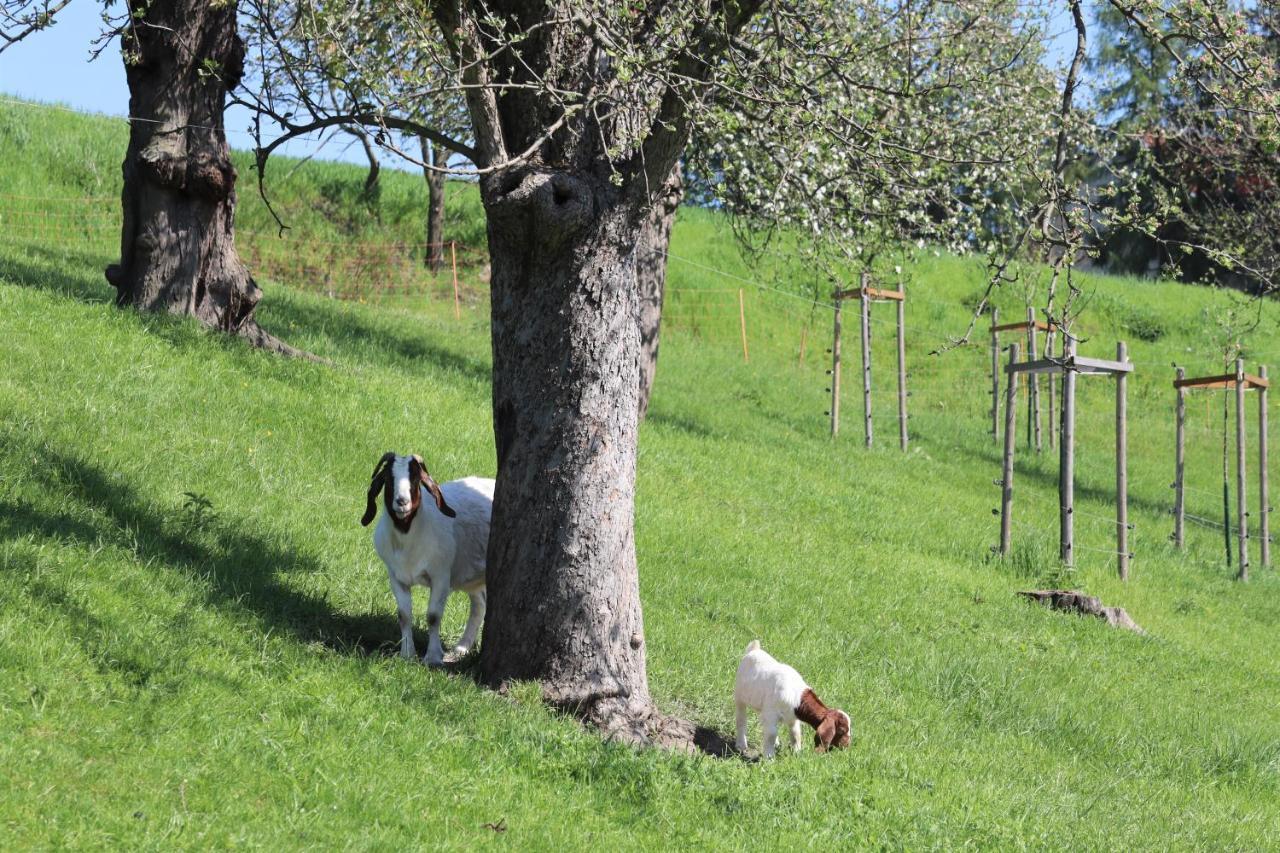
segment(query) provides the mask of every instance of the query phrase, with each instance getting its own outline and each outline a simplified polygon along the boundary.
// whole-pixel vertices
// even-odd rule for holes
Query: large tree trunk
[[[647,413],[658,359],[660,327],[668,258],[667,253],[675,215],[684,193],[681,166],[677,161],[647,217],[643,220],[639,255],[636,261],[638,292],[639,357],[640,384],[639,397],[639,416],[642,420]]]
[[[141,18],[128,27],[121,37],[130,96],[130,139],[123,167],[121,261],[107,268],[106,278],[117,291],[117,305],[195,317],[208,326],[243,336],[256,345],[291,354],[299,353],[259,328],[252,315],[262,293],[236,252],[233,233],[236,177],[223,130],[224,96],[240,81],[245,48],[236,31],[236,3],[213,4],[196,0],[152,0]]]
[[[448,151],[440,144],[430,144],[426,137],[420,137],[423,163],[429,163],[437,169],[423,169],[428,191],[428,207],[426,239],[428,245],[427,264],[433,273],[438,272],[442,264],[443,254],[443,229],[446,175],[442,172],[435,170],[446,168],[448,161]]]
[[[491,260],[493,388],[498,475],[489,551],[489,612],[479,666],[485,680],[537,679],[546,699],[631,738],[646,739],[642,721],[651,713],[632,524],[638,403],[635,238],[643,209],[606,182],[540,170],[483,180]]]
[[[495,686],[514,679],[539,682],[545,699],[628,741],[709,748],[688,725],[657,713],[649,693],[633,528],[637,430],[640,406],[637,258],[642,226],[684,147],[694,103],[663,81],[611,101],[608,111],[566,110],[560,96],[546,97],[529,80],[547,81],[556,91],[595,92],[616,72],[586,27],[549,21],[549,7],[470,2],[432,5],[456,51],[476,141],[490,255],[494,425],[498,470],[486,569],[489,603],[479,664],[480,679]],[[753,12],[759,0],[716,5],[672,69],[681,81],[710,74],[710,62]],[[520,50],[498,49],[486,32],[496,18],[511,28]],[[537,150],[526,159],[510,153]]]

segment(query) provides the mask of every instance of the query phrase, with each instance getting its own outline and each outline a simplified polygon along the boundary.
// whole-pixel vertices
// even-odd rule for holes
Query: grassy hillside
[[[1083,352],[1108,357],[1124,335],[1137,367],[1130,393],[1133,580],[1119,584],[1110,555],[1112,388],[1104,379],[1080,380],[1079,571],[1063,579],[1055,569],[1054,458],[1018,451],[1016,555],[994,560],[997,453],[989,432],[986,346],[926,354],[964,326],[982,271],[967,261],[932,257],[910,271],[911,452],[896,450],[889,313],[875,321],[876,448],[862,448],[855,357],[847,358],[846,430],[835,442],[826,435],[824,359],[830,312],[730,275],[796,294],[813,290],[803,267],[744,265],[717,216],[683,210],[672,242],[672,306],[652,412],[640,435],[637,540],[653,692],[665,707],[730,732],[732,669],[755,636],[854,717],[854,746],[842,754],[789,756],[765,765],[612,746],[542,707],[528,684],[504,697],[391,656],[397,627],[384,573],[359,522],[370,467],[388,447],[423,452],[438,477],[493,473],[487,325],[481,302],[457,320],[441,298],[382,307],[332,299],[265,281],[264,326],[332,361],[329,366],[282,361],[178,321],[114,310],[101,271],[114,249],[101,230],[50,233],[0,225],[0,846],[469,848],[486,842],[535,849],[926,847],[1268,848],[1280,832],[1280,692],[1271,645],[1280,620],[1280,580],[1256,564],[1252,583],[1236,584],[1221,559],[1221,532],[1191,527],[1185,554],[1169,547],[1173,359],[1215,373],[1205,339],[1226,298],[1194,287],[1090,277]],[[17,198],[103,197],[117,193],[122,127],[60,113],[0,107],[0,212]],[[371,242],[384,232],[358,212],[361,169],[308,162],[277,193],[299,211],[294,230],[307,239],[355,228]],[[1014,591],[1058,579],[1122,606],[1149,632],[1145,638],[1023,604]],[[1192,404],[1191,511],[1215,518],[1220,394]],[[393,239],[412,240],[424,191],[413,175],[389,175],[380,215]],[[1274,305],[1251,340],[1276,364]],[[458,191],[455,227],[480,234],[474,201]],[[460,596],[446,615],[445,638],[457,639],[466,610]],[[242,192],[242,228],[265,227],[262,211]],[[1005,292],[1001,315],[1018,317],[1023,296]],[[745,315],[750,355],[744,363],[739,322]]]

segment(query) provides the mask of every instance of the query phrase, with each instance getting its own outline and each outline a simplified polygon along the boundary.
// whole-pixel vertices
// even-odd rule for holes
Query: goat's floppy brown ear
[[[385,484],[387,466],[396,459],[394,452],[388,452],[382,456],[373,471],[367,497],[367,503],[366,510],[360,522],[362,526],[368,526],[376,515],[377,509],[377,499]]]
[[[446,502],[438,484],[430,475],[421,457],[414,455],[419,464],[420,480],[432,496],[439,511],[446,516],[452,518],[456,517],[456,513]]]
[[[816,730],[815,739],[815,748],[817,752],[825,752],[829,750],[836,735],[836,720],[837,714],[834,712],[829,712],[823,719]]]

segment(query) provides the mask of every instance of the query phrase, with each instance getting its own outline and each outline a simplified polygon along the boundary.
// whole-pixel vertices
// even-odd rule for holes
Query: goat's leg
[[[771,758],[775,755],[778,739],[778,725],[779,721],[776,714],[770,714],[766,713],[762,718],[763,740],[763,756],[766,758]]]
[[[482,588],[469,593],[470,603],[470,609],[468,619],[461,639],[455,647],[456,654],[460,656],[467,654],[474,645],[485,616],[487,600],[486,590]]]
[[[430,666],[441,666],[444,661],[444,655],[440,637],[440,626],[450,591],[449,583],[445,581],[440,583],[433,583],[430,593],[427,615],[428,631],[428,649],[422,661]]]
[[[413,637],[412,622],[412,597],[410,588],[402,584],[393,576],[389,576],[390,587],[397,604],[398,617],[401,634],[401,657],[411,660],[416,659],[416,650]]]
[[[798,752],[802,750],[802,734],[803,736],[802,724],[800,720],[794,720],[790,727],[791,740],[793,751]]]
[[[735,745],[739,753],[744,753],[747,749],[747,706],[739,701],[736,705],[736,738]]]

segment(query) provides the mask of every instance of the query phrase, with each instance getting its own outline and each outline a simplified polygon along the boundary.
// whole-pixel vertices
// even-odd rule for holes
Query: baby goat
[[[751,708],[760,713],[763,732],[763,755],[767,758],[773,757],[776,751],[779,723],[789,726],[792,745],[795,751],[801,750],[801,722],[816,728],[815,745],[818,752],[824,752],[833,747],[844,748],[850,744],[851,723],[848,714],[841,710],[827,708],[795,669],[778,661],[762,649],[758,640],[753,640],[747,647],[737,671],[735,686],[736,718],[736,747],[740,753],[747,750],[747,709]]]
[[[386,511],[374,531],[374,546],[387,568],[391,590],[397,602],[401,641],[401,656],[412,660],[416,655],[412,629],[412,585],[424,585],[430,588],[427,618],[429,637],[424,662],[435,667],[443,663],[443,650],[439,635],[440,623],[450,591],[459,588],[470,596],[470,613],[456,651],[463,655],[474,645],[486,611],[485,569],[494,487],[493,479],[470,477],[438,485],[429,474],[421,456],[401,456],[389,451],[380,459],[372,474],[362,526],[367,526],[377,513],[377,497],[382,492]],[[424,494],[434,503],[434,509],[419,512]]]

